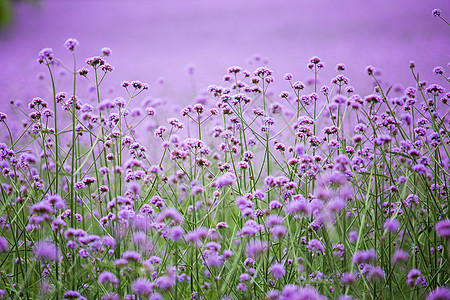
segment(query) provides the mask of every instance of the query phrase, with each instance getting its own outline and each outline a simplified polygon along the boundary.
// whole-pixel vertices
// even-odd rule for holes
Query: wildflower
[[[363,250],[356,252],[353,256],[353,263],[355,264],[368,263],[368,262],[376,260],[376,256],[377,257],[375,249],[371,249],[367,250]]]
[[[436,17],[440,16],[441,12],[441,10],[439,9],[434,9],[432,10],[432,14],[435,18]]]
[[[72,290],[65,292],[63,295],[63,299],[77,299],[82,295],[77,291]]]
[[[317,239],[310,239],[308,243],[307,248],[310,252],[313,252],[317,254],[321,254],[324,253],[325,249],[321,242]]]
[[[384,278],[385,276],[383,269],[379,266],[375,266],[377,267],[371,267],[369,270],[368,274],[368,278],[372,280],[378,280]]]
[[[117,286],[119,282],[119,281],[113,273],[108,271],[104,271],[98,275],[98,282],[101,284],[110,282],[113,286]]]
[[[197,244],[199,244],[201,240],[206,238],[208,234],[208,229],[204,227],[198,227],[196,229],[185,234],[185,238],[186,242],[193,242]]]
[[[93,56],[95,57],[91,57],[87,59],[86,59],[85,63],[88,65],[92,66],[92,67],[96,68],[105,64],[105,60],[102,58],[98,56]]]
[[[408,286],[413,287],[416,285],[416,281],[419,276],[421,276],[421,272],[417,269],[411,269],[408,273],[407,278],[407,282]]]
[[[283,218],[281,216],[277,215],[269,215],[266,220],[266,224],[268,227],[272,227],[276,225],[279,225],[283,223]]]
[[[221,188],[226,186],[233,185],[236,179],[235,175],[231,173],[228,172],[221,176],[216,179],[211,185],[213,187]]]
[[[446,287],[438,287],[428,294],[426,300],[446,300],[450,299],[450,288]]]
[[[141,255],[141,254],[135,251],[124,251],[126,252],[122,253],[122,258],[127,260],[128,262],[131,261],[135,261],[137,262],[141,261],[142,256]]]
[[[300,299],[305,299],[324,300],[327,298],[326,297],[320,294],[317,290],[312,287],[308,286],[304,287],[300,287],[296,285],[289,284],[284,286],[281,296],[278,298],[279,300]]]
[[[450,237],[450,219],[446,219],[441,221],[440,221],[435,224],[435,229],[438,235],[446,239],[449,239]]]
[[[38,61],[41,65],[42,63],[49,64],[51,60],[52,61],[54,54],[53,55],[53,50],[50,48],[45,48],[41,50],[38,55]]]
[[[341,282],[344,286],[352,284],[356,279],[356,274],[354,273],[349,273],[345,272],[347,273],[343,273],[341,278]]]
[[[70,51],[74,51],[77,46],[78,48],[79,43],[78,40],[77,40],[73,38],[68,38],[70,39],[67,39],[64,45],[65,48]]]
[[[436,75],[442,75],[444,74],[444,70],[443,67],[439,66],[436,66],[433,70],[433,74]]]
[[[1,236],[0,237],[0,253],[6,252],[8,250],[9,246],[9,244],[6,238]]]
[[[157,215],[156,220],[158,222],[162,222],[164,219],[169,218],[178,223],[179,224],[183,223],[184,219],[182,215],[180,214],[176,208],[171,207],[167,207]]]
[[[133,292],[139,295],[141,295],[145,297],[147,297],[152,293],[154,285],[154,283],[150,282],[148,279],[140,277],[141,278],[137,278],[133,283],[131,288]]]
[[[53,262],[59,261],[59,251],[57,247],[53,242],[47,241],[41,241],[36,244],[33,250],[34,254],[37,259],[42,260],[55,261]]]
[[[112,51],[111,49],[107,47],[103,47],[101,50],[102,55],[105,56],[110,56]]]
[[[274,210],[279,209],[283,207],[283,204],[280,202],[276,200],[272,200],[269,204],[269,208],[270,210]]]
[[[259,254],[268,250],[269,246],[267,242],[266,241],[256,240],[252,240],[248,242],[245,250],[246,254],[247,257],[256,258]]]
[[[399,249],[393,254],[392,258],[392,262],[395,264],[402,263],[402,262],[406,262],[409,258],[410,257],[408,253],[407,253],[401,249]]]
[[[269,232],[273,237],[274,240],[277,241],[282,237],[286,235],[287,231],[286,227],[282,225],[277,225],[275,226],[269,230]]]
[[[277,263],[275,263],[268,269],[270,273],[274,276],[275,279],[278,279],[284,276],[286,272],[284,267],[283,264]]]
[[[119,295],[115,293],[108,293],[104,295],[101,298],[101,300],[119,300],[121,299]]]
[[[389,218],[384,222],[384,226],[385,230],[389,231],[390,232],[397,232],[400,227],[400,222],[397,220],[393,218]]]

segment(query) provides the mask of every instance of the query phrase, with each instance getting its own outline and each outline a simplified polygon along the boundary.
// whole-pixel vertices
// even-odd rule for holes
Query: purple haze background
[[[249,59],[256,52],[269,59],[268,67],[274,70],[276,80],[280,82],[284,73],[291,72],[296,80],[305,80],[313,74],[305,67],[309,58],[317,54],[325,63],[327,68],[320,74],[323,84],[328,84],[337,63],[346,63],[351,84],[362,94],[371,92],[370,80],[363,70],[369,63],[380,69],[386,82],[413,85],[408,61],[415,60],[422,79],[430,79],[445,86],[443,79],[432,76],[432,69],[439,64],[448,70],[450,38],[449,26],[431,15],[432,8],[440,8],[444,17],[450,18],[450,0],[413,0],[341,1],[286,0],[282,1],[242,0],[219,1],[215,0],[93,1],[41,1],[38,5],[22,4],[16,6],[15,21],[0,32],[0,108],[4,109],[11,99],[29,100],[35,96],[47,97],[46,84],[37,80],[37,73],[47,71],[36,62],[37,53],[44,47],[52,47],[57,55],[70,65],[70,54],[62,46],[67,38],[73,37],[81,41],[77,52],[79,67],[87,56],[99,55],[101,47],[110,47],[114,54],[107,60],[116,68],[105,84],[117,88],[122,80],[141,80],[150,84],[151,94],[165,98],[169,103],[190,101],[200,89],[210,84],[220,84],[228,66],[237,65],[253,70],[256,66],[249,65]],[[185,67],[190,64],[196,65],[194,77],[189,77]],[[158,87],[157,80],[165,77],[165,88]]]

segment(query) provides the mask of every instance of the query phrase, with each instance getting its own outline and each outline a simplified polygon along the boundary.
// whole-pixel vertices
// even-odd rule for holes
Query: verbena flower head
[[[33,251],[35,256],[38,260],[51,261],[56,262],[60,260],[59,253],[59,251],[57,247],[53,242],[49,241],[43,241],[39,242],[34,246]]]
[[[392,261],[394,264],[398,264],[404,262],[405,262],[409,259],[410,255],[406,252],[401,249],[399,249],[393,254],[392,259]]]
[[[438,287],[428,294],[426,300],[446,300],[450,299],[450,288],[446,287]]]
[[[439,9],[434,9],[432,10],[432,14],[435,18],[436,17],[440,16],[441,12],[441,10]]]
[[[119,281],[113,273],[108,271],[104,271],[98,275],[98,282],[102,284],[109,283],[110,283],[114,286],[118,286]]]
[[[141,278],[137,278],[133,283],[131,287],[131,290],[135,293],[144,297],[148,297],[152,292],[155,285],[155,284],[149,281],[148,279],[140,277]]]
[[[375,249],[371,249],[367,250],[363,250],[356,252],[353,256],[353,263],[355,264],[366,263],[376,260],[377,256]]]
[[[73,38],[69,38],[69,40],[68,38],[64,44],[64,46],[67,50],[71,51],[74,51],[77,46],[78,48],[79,43],[78,40],[77,40]]]
[[[9,246],[9,244],[6,238],[2,236],[0,236],[0,253],[6,252],[8,250]]]
[[[77,291],[72,290],[65,292],[63,295],[63,299],[68,299],[66,300],[73,299],[80,299],[78,298],[82,295]]]
[[[400,222],[397,220],[393,218],[388,218],[384,223],[384,227],[387,231],[391,232],[395,232],[399,230],[400,226]]]
[[[260,254],[268,250],[269,245],[266,241],[260,240],[251,240],[247,243],[245,251],[247,257],[254,258],[255,260],[258,256]]]
[[[286,273],[285,269],[283,264],[278,263],[274,263],[269,269],[269,272],[273,275],[275,279],[278,279],[284,276]]]
[[[450,219],[445,219],[441,221],[440,221],[435,224],[435,229],[438,235],[446,239],[450,239]]]
[[[45,63],[43,64],[48,64],[52,61],[54,56],[52,48],[43,48],[38,54],[38,60],[37,60],[40,64]]]

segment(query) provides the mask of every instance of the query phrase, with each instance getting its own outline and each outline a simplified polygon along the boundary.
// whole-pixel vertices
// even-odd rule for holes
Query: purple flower
[[[107,283],[109,283],[108,282],[115,286],[117,286],[119,282],[119,281],[113,273],[108,271],[104,271],[98,275],[98,281],[100,284]]]
[[[324,247],[321,242],[317,239],[310,239],[308,243],[307,248],[310,252],[315,252],[316,254],[320,254],[324,252]]]
[[[276,225],[280,225],[284,223],[283,217],[282,217],[278,215],[269,215],[266,220],[266,226],[268,227],[272,227]]]
[[[400,222],[397,220],[393,218],[389,218],[384,222],[384,226],[385,230],[389,231],[390,232],[397,232],[400,227]]]
[[[418,277],[422,275],[420,271],[421,270],[415,269],[411,269],[408,273],[407,278],[407,282],[408,286],[413,287],[416,285],[416,281]]]
[[[440,221],[435,224],[435,229],[438,235],[446,239],[449,239],[450,237],[450,219],[446,219],[441,221]]]
[[[120,296],[118,294],[114,293],[108,293],[104,295],[101,298],[101,300],[120,300]]]
[[[175,283],[175,278],[170,276],[162,276],[156,280],[156,284],[159,288],[163,290],[167,290],[172,287]]]
[[[283,204],[280,202],[276,200],[272,200],[269,204],[269,209],[272,210],[279,209],[283,207]]]
[[[184,229],[180,226],[174,226],[176,227],[172,227],[170,231],[170,238],[174,241],[178,241],[182,236],[184,232]]]
[[[330,212],[337,213],[346,207],[346,203],[345,200],[340,197],[334,197],[328,202],[327,207],[327,208]]]
[[[116,243],[115,239],[109,236],[103,236],[102,239],[103,244],[112,248],[114,248],[116,244]]]
[[[43,63],[48,64],[53,58],[53,50],[50,48],[43,48],[38,54],[38,61],[40,64]]]
[[[278,241],[279,239],[287,234],[287,230],[285,226],[281,225],[275,225],[274,227],[269,230],[269,232],[272,236],[275,241]]]
[[[239,283],[236,287],[237,290],[240,291],[245,291],[246,289],[246,287],[244,283]]]
[[[41,201],[31,206],[31,214],[49,214],[53,213],[53,209],[48,201],[44,200]]]
[[[351,231],[350,233],[349,231],[348,238],[350,243],[353,243],[357,241],[358,237],[358,233],[355,231]]]
[[[103,47],[101,50],[103,56],[110,56],[111,52],[112,52],[110,48],[106,47]]]
[[[68,38],[70,39],[67,39],[64,45],[64,46],[67,50],[74,51],[75,49],[79,44],[78,40],[77,40],[73,38]]]
[[[446,287],[438,287],[429,294],[428,295],[426,299],[427,300],[446,300],[450,299],[450,288]]]
[[[252,240],[248,242],[245,250],[246,254],[247,257],[256,258],[259,254],[268,250],[269,246],[267,242],[266,241],[256,240]]]
[[[410,255],[406,252],[401,249],[399,249],[393,254],[392,258],[392,262],[395,264],[396,264],[400,263],[405,262],[409,259]]]
[[[213,187],[219,188],[219,189],[224,187],[226,186],[233,185],[236,179],[235,175],[231,173],[228,172],[221,176],[216,179],[211,185]]]
[[[34,254],[38,260],[55,261],[53,262],[59,261],[59,251],[57,247],[53,242],[49,241],[41,241],[36,244],[33,250]]]
[[[193,242],[197,244],[199,244],[201,240],[207,237],[208,233],[208,229],[204,227],[200,227],[196,229],[187,233],[185,236],[186,243],[187,242]]]
[[[377,280],[381,279],[385,277],[384,270],[379,266],[375,266],[377,267],[371,267],[369,270],[368,274],[368,278],[372,280]]]
[[[125,259],[129,262],[130,260],[133,261],[137,261],[135,262],[141,261],[142,257],[141,254],[135,251],[127,251],[123,253],[122,254],[122,258]]]
[[[266,296],[268,299],[272,299],[274,300],[278,299],[280,295],[280,291],[276,290],[271,290],[267,292]]]
[[[356,279],[356,274],[354,273],[349,273],[345,272],[347,273],[343,273],[341,278],[341,282],[344,286],[352,284]]]
[[[133,283],[131,288],[133,292],[139,295],[141,295],[145,297],[147,297],[152,293],[154,285],[154,283],[150,282],[148,279],[140,277],[141,278],[137,278]]]
[[[229,249],[223,251],[223,256],[225,259],[229,258],[234,254],[232,250],[227,250]]]
[[[354,300],[354,298],[348,295],[342,295],[337,299],[340,300]]]
[[[0,237],[0,253],[6,252],[8,250],[9,246],[9,244],[6,238],[1,236]]]
[[[180,224],[184,222],[184,220],[183,216],[179,213],[177,209],[173,207],[168,207],[161,211],[156,218],[157,223],[158,222],[161,222],[165,220],[163,219],[169,218],[176,222],[176,223]]]
[[[71,290],[66,292],[65,292],[63,296],[63,299],[77,299],[82,295],[77,291]]]
[[[277,299],[282,300],[288,300],[292,299],[305,300],[324,300],[327,298],[322,295],[315,289],[312,287],[308,287],[310,286],[300,288],[300,287],[296,285],[289,284],[284,287],[281,296]]]
[[[375,249],[370,249],[368,250],[362,250],[355,253],[353,257],[353,263],[356,264],[366,263],[372,261],[376,260],[377,256]]]
[[[251,276],[247,273],[242,273],[240,276],[240,281],[247,281],[251,279]]]
[[[284,268],[283,264],[277,263],[275,263],[268,269],[270,273],[274,276],[275,279],[278,279],[284,276],[286,272]]]
[[[435,17],[440,16],[441,12],[441,10],[439,9],[433,9],[432,11],[432,15]]]
[[[304,213],[302,214],[309,215],[311,212],[311,210],[309,205],[307,201],[303,198],[298,198],[298,200],[294,200],[288,203],[286,209],[289,214]]]

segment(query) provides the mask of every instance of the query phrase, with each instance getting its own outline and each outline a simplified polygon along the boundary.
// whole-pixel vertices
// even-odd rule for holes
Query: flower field
[[[311,80],[303,82],[294,74],[277,74],[258,56],[253,57],[253,70],[233,65],[224,71],[223,82],[210,86],[174,115],[167,104],[152,96],[152,85],[138,80],[123,81],[114,91],[104,86],[116,69],[109,63],[115,49],[103,48],[94,57],[78,57],[80,43],[70,37],[64,44],[42,49],[36,56],[48,94],[21,102],[11,100],[9,111],[0,113],[1,140],[0,145],[0,299],[379,299],[450,299],[450,219],[449,90],[448,66],[437,66],[429,72],[443,85],[422,80],[413,60],[408,67],[414,84],[406,87],[388,84],[382,80],[380,70],[370,64],[359,76],[374,89],[368,94],[350,85],[346,64],[328,65],[316,55],[305,62],[304,72],[311,75]],[[438,22],[448,24],[437,8],[431,13]],[[334,75],[328,79],[322,76],[325,69],[333,69]],[[60,56],[63,51],[73,57],[64,61]],[[272,91],[279,85],[284,86],[280,94]],[[62,85],[61,78],[70,79],[70,84]],[[88,97],[78,96],[88,90]]]

